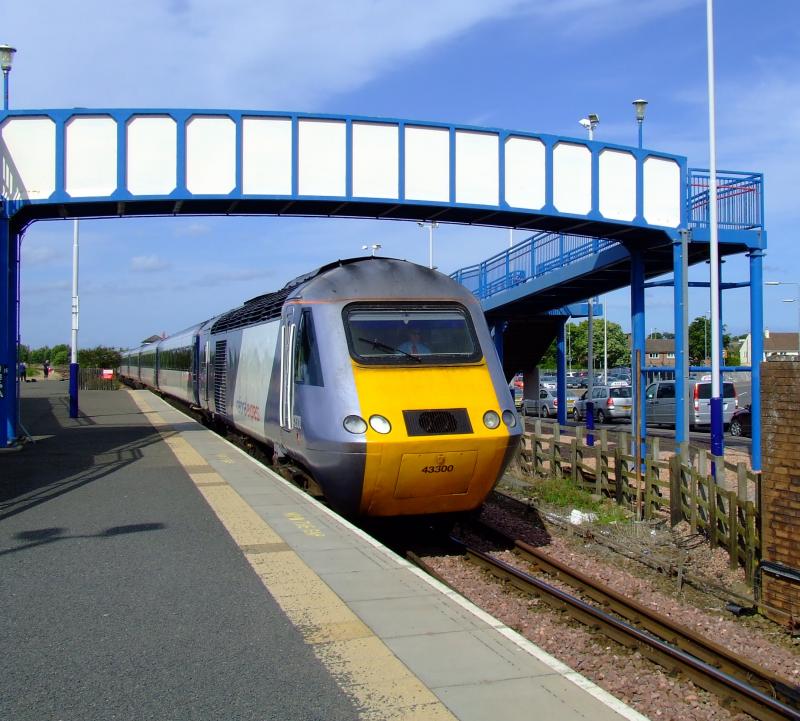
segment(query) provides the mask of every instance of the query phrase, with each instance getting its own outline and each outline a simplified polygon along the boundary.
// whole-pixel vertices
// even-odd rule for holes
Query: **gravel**
[[[430,556],[424,560],[462,594],[513,629],[652,720],[745,720],[751,716],[722,707],[716,697],[626,648],[591,631],[541,602],[501,583],[460,556]],[[486,503],[480,519],[538,547],[543,552],[671,618],[777,674],[793,685],[800,685],[800,648],[781,628],[760,617],[737,619],[724,610],[725,602],[717,596],[684,585],[679,589],[676,581],[560,527],[542,523],[538,513],[521,514],[518,506],[496,498]],[[727,555],[710,551],[705,545],[687,542],[687,530],[679,528],[674,532],[653,529],[640,544],[650,545],[655,551],[669,555],[667,538],[671,538],[687,572],[710,577],[710,582],[738,594],[743,590],[742,574],[728,570]],[[493,551],[494,555],[527,571],[527,563],[510,551]],[[624,534],[620,541],[634,546]]]

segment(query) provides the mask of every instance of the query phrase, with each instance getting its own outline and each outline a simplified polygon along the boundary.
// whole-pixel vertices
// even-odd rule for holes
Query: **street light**
[[[16,49],[6,44],[0,44],[0,67],[3,73],[4,91],[4,100],[3,109],[8,110],[9,103],[8,100],[9,94],[8,90],[9,86],[9,79],[8,77],[13,63],[13,59]]]
[[[798,302],[798,359],[800,362],[800,283],[796,282],[782,281],[766,281],[764,285],[777,286],[783,285],[794,286],[797,288],[797,299],[783,299],[783,302],[787,303]]]
[[[594,140],[594,131],[600,121],[599,116],[591,112],[586,118],[583,118],[578,121],[584,128],[588,130],[589,136],[589,140]]]
[[[429,227],[429,268],[433,269],[433,232],[435,228],[438,228],[439,222],[433,221],[426,223],[419,220],[418,225],[421,229],[424,229],[426,225]]]
[[[377,250],[378,250],[382,247],[381,244],[373,244],[369,245],[362,245],[362,250],[371,250],[371,256],[374,257]]]
[[[633,101],[632,103],[635,110],[636,119],[638,126],[638,146],[641,150],[643,146],[643,123],[645,116],[646,106],[648,105],[648,101],[640,98]]]

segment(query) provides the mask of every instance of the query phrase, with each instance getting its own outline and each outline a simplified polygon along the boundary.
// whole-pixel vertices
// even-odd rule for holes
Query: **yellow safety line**
[[[357,708],[363,721],[454,721],[454,717],[438,699],[345,604],[317,575],[205,460],[149,403],[144,393],[130,392],[134,401],[157,431],[225,527],[266,588]],[[313,524],[296,513],[286,513],[297,524],[305,524],[313,534]],[[231,463],[237,462],[227,457],[221,460]]]

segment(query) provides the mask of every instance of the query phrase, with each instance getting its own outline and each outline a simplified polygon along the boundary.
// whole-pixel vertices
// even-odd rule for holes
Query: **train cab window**
[[[353,304],[344,308],[343,315],[348,342],[352,357],[359,362],[380,365],[426,365],[476,362],[483,356],[468,312],[461,306],[453,304]]]
[[[318,347],[311,312],[304,309],[300,319],[298,334],[295,350],[295,383],[316,386],[324,386]]]

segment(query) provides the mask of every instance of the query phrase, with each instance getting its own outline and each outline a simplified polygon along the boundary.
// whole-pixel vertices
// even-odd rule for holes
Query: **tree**
[[[621,326],[613,322],[608,322],[607,339],[608,368],[623,365],[627,366],[630,362],[630,351],[628,347],[627,338]],[[570,325],[570,354],[572,358],[572,365],[588,367],[588,319],[577,324]],[[606,321],[602,318],[593,320],[593,349],[595,365],[595,369],[602,369],[604,357],[604,325]]]
[[[68,365],[70,361],[71,351],[70,347],[65,344],[59,344],[50,348],[50,354],[49,359],[52,366],[63,366]]]
[[[696,365],[701,365],[706,364],[706,359],[710,362],[712,337],[712,326],[711,321],[706,315],[696,317],[690,324],[688,330],[690,363]],[[723,324],[723,348],[727,348],[730,343],[731,339],[731,335],[725,332],[726,328]]]
[[[82,349],[78,351],[78,362],[82,367],[91,368],[117,368],[121,362],[121,354],[118,350],[108,347],[98,346],[91,349]]]
[[[587,367],[588,343],[588,320],[575,324],[566,324],[569,354],[566,365],[576,367]],[[630,360],[630,352],[628,348],[626,336],[621,326],[612,322],[608,322],[608,368],[620,365],[628,365]],[[595,367],[600,370],[603,366],[603,329],[604,319],[593,319]],[[556,344],[555,339],[551,344],[539,363],[540,368],[552,369],[557,367],[556,358]]]

